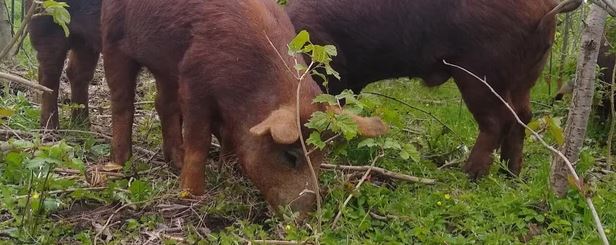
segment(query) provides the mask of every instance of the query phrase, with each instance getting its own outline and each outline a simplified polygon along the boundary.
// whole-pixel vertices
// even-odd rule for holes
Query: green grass
[[[39,111],[31,94],[4,89],[0,100],[0,107],[11,111],[0,119],[0,244],[53,244],[62,243],[103,244],[142,243],[149,239],[167,244],[184,243],[217,244],[244,244],[245,239],[310,240],[317,220],[314,216],[301,224],[295,223],[290,215],[273,216],[255,189],[232,164],[218,164],[216,150],[211,151],[212,161],[207,170],[207,194],[203,200],[184,200],[178,197],[178,176],[162,163],[159,150],[161,138],[159,121],[154,118],[153,105],[148,103],[139,106],[134,142],[152,152],[136,151],[132,162],[117,175],[97,174],[91,168],[109,160],[109,142],[98,135],[86,132],[62,132],[51,134],[37,131]],[[526,242],[533,244],[600,244],[589,212],[584,201],[576,191],[570,190],[565,198],[559,199],[551,194],[548,181],[551,154],[535,140],[526,138],[524,155],[525,165],[519,178],[511,179],[499,173],[500,164],[495,160],[489,175],[477,182],[471,182],[460,169],[477,136],[477,125],[461,100],[459,92],[452,82],[436,88],[425,88],[419,81],[400,79],[371,84],[365,91],[376,92],[393,97],[429,112],[444,123],[447,128],[427,114],[379,96],[364,94],[361,100],[393,126],[388,139],[402,146],[410,157],[404,157],[397,149],[388,149],[385,156],[376,162],[377,166],[405,174],[436,179],[435,186],[405,182],[373,175],[356,191],[352,190],[359,180],[358,174],[326,170],[321,173],[323,232],[320,236],[321,244],[514,244]],[[616,177],[614,173],[600,174],[599,169],[605,167],[606,124],[593,117],[577,168],[581,176],[590,181],[594,195],[593,199],[611,241],[616,241]],[[535,119],[548,115],[565,121],[568,102],[552,103],[547,84],[541,79],[533,90],[533,109]],[[332,146],[329,163],[368,165],[375,153],[374,149],[358,148],[357,140]],[[33,55],[27,39],[14,64],[30,78],[35,78]],[[152,101],[154,93],[153,83],[147,79],[140,86],[140,101]],[[336,227],[332,227],[333,219],[349,194],[353,195]],[[68,128],[69,106],[61,106],[61,127]],[[103,130],[104,135],[110,133],[108,118],[92,122]],[[100,106],[107,106],[105,97],[92,100]],[[97,187],[90,184],[97,176],[99,181]],[[449,167],[438,169],[444,163],[453,163]],[[567,75],[575,67],[567,64]],[[548,134],[547,142],[555,142]],[[110,114],[104,110],[98,114]]]
[[[498,173],[499,164],[495,163],[489,176],[475,183],[469,181],[456,164],[444,169],[436,168],[447,161],[463,161],[477,134],[477,127],[465,106],[460,104],[459,93],[452,82],[437,88],[426,88],[416,81],[399,80],[374,84],[366,89],[398,98],[414,106],[427,109],[456,132],[449,132],[427,115],[390,100],[367,94],[365,98],[392,112],[394,125],[391,137],[413,144],[420,154],[418,159],[404,160],[392,152],[377,162],[377,166],[406,174],[437,179],[438,183],[432,186],[404,182],[373,176],[355,192],[336,228],[329,228],[340,206],[359,179],[340,172],[324,171],[321,176],[321,183],[326,192],[324,196],[322,244],[405,244],[409,243],[446,244],[486,243],[491,244],[518,243],[528,238],[531,243],[562,243],[571,244],[599,242],[588,210],[584,202],[575,191],[570,191],[565,199],[557,199],[550,193],[548,182],[550,153],[535,141],[527,140],[525,150],[525,166],[519,179],[508,178]],[[62,192],[67,189],[87,187],[83,173],[88,166],[108,158],[109,150],[107,143],[92,136],[69,134],[59,136],[59,143],[41,143],[39,134],[21,141],[11,136],[0,156],[0,180],[3,203],[0,207],[0,236],[13,241],[44,243],[90,241],[95,238],[114,243],[147,239],[146,233],[160,229],[161,224],[171,226],[175,221],[159,209],[165,205],[185,205],[177,197],[177,177],[164,167],[151,170],[153,164],[145,164],[148,156],[136,157],[132,167],[125,168],[123,179],[107,181],[106,188],[93,191]],[[255,189],[231,167],[226,165],[221,169],[213,163],[208,172],[209,195],[190,212],[182,214],[182,231],[177,235],[192,243],[202,239],[224,244],[239,242],[243,239],[271,239],[304,240],[313,235],[310,228],[283,218],[271,217]],[[616,195],[616,176],[611,173],[594,182],[594,200],[611,240],[616,240],[616,210],[612,208]],[[35,128],[38,111],[23,95],[2,97],[0,105],[16,112],[4,122],[4,128],[27,130]],[[372,152],[367,149],[338,146],[329,157],[335,162],[364,165],[370,162]],[[73,216],[79,213],[90,215],[95,209],[108,208],[106,214],[93,218],[99,226],[104,224],[110,213],[128,203],[127,211],[118,211],[108,231],[97,236],[98,231],[90,224]],[[587,176],[595,159],[601,157],[602,148],[592,144],[584,148],[584,160],[579,164],[582,176]],[[534,97],[544,104],[549,103],[545,86],[541,82],[534,91]],[[47,180],[36,173],[45,173],[50,169],[76,169],[80,174],[68,175],[52,171]],[[45,209],[24,200],[37,194],[45,197]],[[31,166],[40,157],[55,159],[42,161],[43,167]],[[198,230],[204,226],[201,220],[214,232],[208,233]],[[139,126],[137,139],[143,136],[143,126]],[[530,229],[539,231],[528,236]],[[314,227],[316,218],[308,221]],[[158,128],[153,133],[160,138]]]

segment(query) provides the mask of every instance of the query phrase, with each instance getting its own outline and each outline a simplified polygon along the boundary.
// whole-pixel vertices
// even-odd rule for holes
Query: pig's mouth
[[[289,202],[288,201],[288,206],[294,211],[299,211],[301,215],[302,216],[303,216],[308,212],[314,211],[316,207],[316,203],[317,193],[313,190],[307,189],[309,188],[305,188],[300,192],[298,193],[297,197],[296,197]],[[306,186],[310,186],[307,183]]]

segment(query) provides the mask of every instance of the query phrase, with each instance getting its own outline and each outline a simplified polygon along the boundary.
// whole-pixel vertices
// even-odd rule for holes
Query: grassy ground
[[[297,224],[284,217],[272,217],[252,185],[236,171],[231,164],[210,164],[208,171],[208,193],[204,200],[182,200],[178,198],[177,176],[165,167],[158,152],[160,130],[151,106],[151,81],[146,78],[141,87],[140,100],[145,102],[140,106],[135,141],[146,150],[138,151],[132,164],[119,174],[111,174],[92,166],[107,161],[109,154],[108,142],[102,134],[109,134],[107,104],[101,99],[93,116],[93,133],[73,131],[54,134],[36,132],[38,111],[30,96],[5,89],[0,106],[15,113],[3,119],[0,161],[0,193],[3,201],[0,207],[0,238],[9,243],[106,242],[113,244],[150,241],[167,243],[196,242],[229,244],[242,243],[243,239],[277,239],[302,241],[310,238],[317,219],[313,218],[306,224]],[[417,151],[412,158],[404,160],[392,150],[375,165],[405,174],[436,179],[438,184],[429,185],[404,182],[373,175],[358,190],[352,191],[361,174],[325,170],[321,175],[324,201],[322,242],[326,244],[439,243],[453,244],[470,243],[598,243],[592,220],[583,200],[572,190],[565,199],[556,199],[550,193],[547,182],[550,154],[536,142],[527,138],[525,153],[526,165],[519,179],[507,178],[497,172],[499,163],[495,163],[489,176],[476,183],[470,182],[459,168],[473,142],[477,131],[475,123],[463,104],[453,82],[438,88],[426,88],[416,81],[399,80],[374,84],[365,90],[398,98],[414,106],[427,109],[449,127],[451,131],[427,115],[397,102],[372,95],[363,96],[383,110],[394,127],[391,137],[412,144]],[[611,240],[616,240],[616,212],[613,205],[616,198],[616,177],[605,164],[598,142],[604,141],[599,136],[590,139],[578,167],[584,177],[593,181],[595,202]],[[330,156],[331,163],[366,165],[371,161],[373,152],[350,144],[334,147]],[[558,113],[558,109],[546,107],[549,103],[546,86],[540,83],[534,92],[536,116]],[[336,227],[330,227],[341,204],[351,192],[353,196]],[[602,125],[593,123],[592,135],[600,135]],[[69,106],[64,106],[62,116],[67,119]],[[63,120],[63,129],[70,126]],[[445,162],[450,165],[439,169]]]
[[[54,133],[38,131],[38,106],[34,95],[5,87],[0,93],[0,244],[34,243],[51,244],[199,243],[204,244],[243,244],[247,240],[265,239],[302,241],[311,239],[317,219],[312,217],[304,224],[297,224],[287,215],[281,217],[273,216],[255,189],[231,163],[218,163],[216,149],[212,149],[207,175],[208,191],[203,200],[179,199],[177,174],[165,166],[160,153],[160,126],[152,105],[154,84],[146,74],[139,85],[137,118],[134,141],[139,147],[132,162],[119,173],[109,172],[99,166],[109,159],[110,114],[106,88],[99,70],[91,90],[91,129],[68,124],[70,105],[61,106],[62,129],[70,129]],[[395,149],[387,150],[385,156],[376,161],[377,166],[401,173],[438,180],[434,185],[411,183],[373,175],[357,190],[353,190],[363,173],[324,170],[321,174],[323,231],[319,240],[324,244],[465,244],[469,243],[490,244],[528,243],[537,244],[599,244],[585,201],[574,190],[560,200],[550,194],[548,182],[550,153],[534,140],[528,137],[525,146],[525,166],[520,177],[513,179],[498,173],[499,163],[495,162],[490,175],[475,183],[469,181],[460,169],[477,135],[477,126],[461,100],[453,82],[437,88],[425,88],[419,82],[402,79],[373,84],[365,90],[397,98],[412,106],[428,110],[439,122],[429,115],[395,101],[366,93],[362,99],[393,126],[389,140],[404,147],[406,156]],[[616,175],[605,159],[606,123],[593,118],[587,140],[577,167],[581,175],[592,184],[595,203],[611,241],[616,241]],[[368,165],[375,156],[375,150],[358,147],[355,141],[330,148],[329,163],[357,165]],[[548,115],[557,119],[565,117],[567,102],[552,104],[547,85],[541,80],[533,91],[533,105],[536,119]],[[7,70],[33,79],[36,73],[32,52],[21,52],[15,62],[0,65],[0,69]],[[349,194],[353,194],[336,226],[331,225],[341,205]],[[66,98],[67,85],[63,82],[60,102]],[[27,40],[23,49],[30,50]]]

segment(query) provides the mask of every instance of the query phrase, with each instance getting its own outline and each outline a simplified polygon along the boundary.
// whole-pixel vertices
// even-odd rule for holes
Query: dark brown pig
[[[73,110],[71,119],[75,123],[88,123],[88,86],[92,79],[98,61],[101,48],[100,41],[100,14],[101,0],[62,0],[69,5],[67,9],[71,17],[71,21],[68,26],[70,35],[66,37],[61,27],[53,21],[52,17],[48,15],[34,15],[29,26],[30,37],[33,48],[37,51],[37,59],[39,64],[38,79],[40,84],[53,90],[52,94],[42,94],[40,125],[45,128],[55,129],[59,126],[57,102],[60,78],[67,54],[69,59],[67,70],[67,76],[71,86],[71,102],[82,106]]]
[[[332,65],[343,78],[339,81],[329,77],[330,90],[336,93],[346,88],[359,91],[368,84],[379,80],[400,77],[421,77],[427,86],[437,86],[453,78],[468,108],[477,122],[480,131],[464,169],[473,179],[487,174],[492,161],[491,153],[500,147],[502,160],[508,163],[509,170],[516,175],[521,171],[524,129],[514,122],[514,118],[505,106],[479,81],[462,70],[445,65],[443,60],[465,67],[480,77],[485,77],[490,85],[510,104],[525,123],[531,121],[530,90],[542,70],[554,38],[556,14],[573,10],[581,4],[582,0],[568,0],[559,5],[553,0],[299,0],[291,0],[287,10],[297,30],[305,29],[310,33],[314,44],[334,44],[338,49],[338,56],[334,58]]]

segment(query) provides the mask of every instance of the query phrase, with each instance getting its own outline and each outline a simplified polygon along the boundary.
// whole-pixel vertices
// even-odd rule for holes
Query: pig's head
[[[262,121],[249,129],[253,139],[250,145],[243,145],[242,150],[237,150],[245,173],[259,189],[269,204],[275,208],[288,206],[294,211],[299,212],[302,216],[315,209],[316,199],[316,191],[308,163],[304,155],[299,138],[300,133],[298,129],[296,108],[292,106],[283,106],[273,111]],[[387,132],[387,128],[379,118],[367,118],[352,115],[353,120],[358,123],[360,134],[371,137],[381,135]],[[314,150],[309,156],[314,170],[318,177],[319,168],[323,160],[323,152]],[[312,113],[317,110],[326,110],[321,106],[312,105],[303,108],[300,117],[302,125],[307,122]],[[302,131],[303,136],[306,140],[310,131],[304,127]]]

